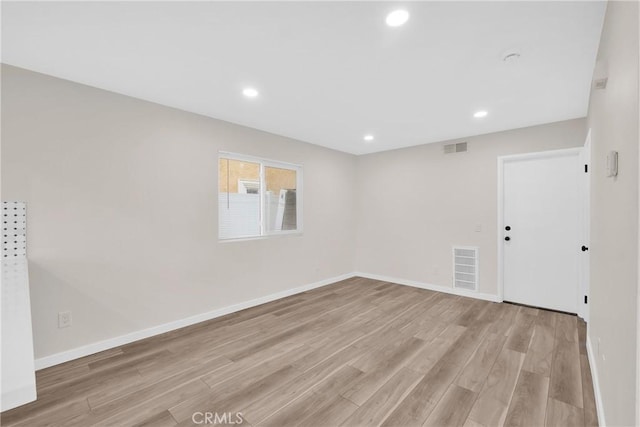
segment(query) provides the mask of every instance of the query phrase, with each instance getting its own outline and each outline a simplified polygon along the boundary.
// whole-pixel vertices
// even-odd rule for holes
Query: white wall
[[[608,76],[607,90],[592,90],[587,124],[592,130],[591,223],[591,271],[590,288],[591,300],[589,334],[595,358],[606,423],[613,426],[636,425],[640,420],[635,420],[635,412],[639,397],[636,393],[637,358],[636,351],[638,260],[638,68],[639,53],[638,38],[638,2],[609,1],[599,50],[596,77]],[[606,153],[611,150],[619,151],[619,176],[607,179],[605,167]]]
[[[37,358],[325,279],[354,271],[355,210],[353,201],[356,157],[312,145],[8,66],[2,66],[2,200],[19,200],[28,202],[28,253],[30,264],[35,350]],[[231,243],[218,243],[217,178],[217,151],[230,151],[304,165],[304,236]],[[73,327],[57,329],[57,312],[67,310],[73,312]]]
[[[357,192],[358,226],[356,250],[356,271],[452,288],[452,245],[478,246],[480,267],[479,292],[497,295],[497,156],[575,147],[584,145],[586,134],[585,119],[568,121],[467,138],[462,140],[420,146],[357,157]],[[468,152],[443,154],[443,144],[468,141]],[[479,224],[481,231],[475,231]]]

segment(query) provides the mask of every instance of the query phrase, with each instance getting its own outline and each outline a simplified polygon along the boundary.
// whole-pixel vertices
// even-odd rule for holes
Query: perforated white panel
[[[2,246],[3,259],[25,257],[26,255],[26,204],[23,202],[2,202],[3,233]]]

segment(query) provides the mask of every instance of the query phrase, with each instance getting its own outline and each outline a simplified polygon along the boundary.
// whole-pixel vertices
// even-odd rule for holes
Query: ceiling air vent
[[[463,152],[467,152],[467,142],[463,142],[459,143],[451,144],[444,145],[444,153],[447,154]]]
[[[477,290],[478,280],[478,247],[453,247],[453,262],[454,268],[453,277],[454,287],[469,290]]]

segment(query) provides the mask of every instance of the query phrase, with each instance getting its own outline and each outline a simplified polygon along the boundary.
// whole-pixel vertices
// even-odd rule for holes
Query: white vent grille
[[[453,247],[453,267],[454,265],[453,277],[454,287],[469,290],[477,290],[478,282],[478,247]]]
[[[460,143],[450,144],[444,145],[444,153],[447,154],[462,152],[466,152],[467,150],[467,142],[462,142]]]
[[[26,257],[26,204],[23,202],[3,202],[2,216],[3,222],[2,259]]]

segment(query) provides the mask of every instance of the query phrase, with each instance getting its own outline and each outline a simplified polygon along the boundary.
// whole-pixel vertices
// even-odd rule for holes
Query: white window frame
[[[259,179],[260,187],[259,191],[260,201],[260,235],[228,238],[220,238],[220,224],[218,220],[218,241],[222,243],[238,241],[257,240],[279,237],[297,235],[303,235],[303,165],[279,161],[249,155],[220,151],[218,154],[218,168],[221,159],[225,159],[255,163],[259,164],[260,168]],[[266,184],[265,179],[265,167],[269,167],[292,170],[296,170],[296,230],[285,230],[266,232],[264,221],[265,199]],[[218,182],[217,190],[219,194],[220,182]],[[218,181],[221,179],[218,172]],[[218,213],[220,208],[218,205]]]

